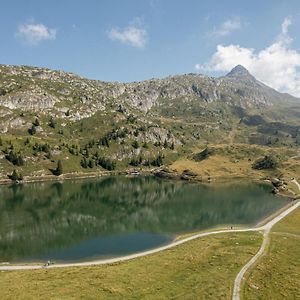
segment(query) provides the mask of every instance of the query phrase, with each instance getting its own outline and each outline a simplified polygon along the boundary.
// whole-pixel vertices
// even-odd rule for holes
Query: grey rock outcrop
[[[47,112],[51,111],[62,118],[75,121],[92,116],[99,110],[103,111],[120,105],[130,110],[135,109],[145,114],[154,110],[159,113],[161,107],[173,107],[181,103],[187,107],[192,103],[198,103],[199,110],[203,109],[204,105],[217,102],[232,106],[244,108],[258,108],[271,106],[275,103],[287,101],[295,101],[296,98],[289,95],[280,93],[258,81],[242,66],[237,66],[225,76],[216,78],[195,74],[191,74],[172,76],[162,79],[153,79],[140,82],[127,83],[107,82],[85,79],[70,73],[45,69],[22,66],[14,66],[0,65],[0,106],[5,107],[11,110],[20,109],[27,111],[38,111]],[[66,116],[62,111],[62,107],[69,107],[72,112],[70,116]]]

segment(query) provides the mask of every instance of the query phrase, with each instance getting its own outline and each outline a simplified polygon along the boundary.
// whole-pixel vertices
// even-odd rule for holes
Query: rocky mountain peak
[[[244,77],[254,78],[245,67],[241,65],[236,65],[226,76],[226,77],[230,77],[239,78]]]

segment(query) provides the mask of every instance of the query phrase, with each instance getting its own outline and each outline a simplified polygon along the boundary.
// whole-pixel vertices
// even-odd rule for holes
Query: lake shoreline
[[[57,176],[53,175],[31,176],[24,176],[23,181],[15,182],[8,178],[0,178],[0,185],[20,184],[24,183],[47,182],[56,181],[73,180],[71,179],[99,178],[107,176],[118,176],[122,175],[135,177],[144,176],[155,176],[162,179],[168,179],[179,180],[189,182],[202,182],[204,183],[221,182],[223,181],[228,182],[229,179],[234,180],[239,180],[250,179],[246,176],[234,176],[236,177],[228,176],[217,176],[213,177],[208,175],[207,178],[190,177],[187,179],[181,178],[181,174],[174,172],[169,172],[170,176],[166,177],[158,176],[156,175],[162,171],[162,169],[153,169],[149,170],[139,170],[138,173],[133,173],[135,172],[130,170],[116,171],[105,171],[86,173],[85,172],[79,173],[80,172],[72,173],[67,173]],[[266,179],[257,176],[256,178],[252,178],[252,181],[266,181]]]
[[[67,173],[57,176],[53,175],[31,176],[24,176],[23,180],[18,182],[14,182],[8,178],[0,178],[0,185],[12,185],[16,184],[20,185],[30,183],[37,183],[58,182],[70,180],[93,179],[112,176],[121,176],[136,177],[153,176],[159,178],[163,180],[176,180],[184,182],[197,183],[207,184],[218,183],[226,183],[240,181],[249,180],[249,177],[243,175],[234,177],[230,176],[214,176],[216,177],[209,176],[200,178],[196,175],[188,176],[183,176],[182,174],[172,171],[166,171],[162,168],[155,168],[147,170],[138,170],[138,173],[135,169],[118,171],[102,171],[86,173],[86,172]],[[299,198],[290,191],[284,192],[275,190],[274,194],[288,198],[291,200],[295,200]],[[274,189],[274,186],[271,179],[265,177],[258,176],[251,178],[251,182],[262,182],[269,183]],[[165,176],[161,176],[158,174],[168,174]]]
[[[163,180],[154,176],[132,176],[112,176],[93,179],[73,181],[67,180],[57,183],[51,182],[28,185],[2,186],[3,191],[2,212],[5,220],[1,235],[9,247],[2,249],[3,262],[14,263],[14,257],[21,260],[32,257],[31,262],[40,257],[53,261],[77,260],[80,255],[84,257],[92,257],[100,255],[112,255],[116,250],[121,252],[125,244],[131,246],[125,251],[131,251],[142,248],[149,249],[162,242],[161,234],[171,236],[172,241],[178,240],[178,236],[187,235],[199,230],[219,230],[223,228],[227,230],[242,228],[247,224],[255,224],[264,219],[271,212],[291,201],[273,196],[270,192],[272,188],[268,182],[253,182],[237,179],[228,181],[224,183],[201,183],[194,181],[189,182],[177,180]],[[9,238],[13,228],[15,233],[14,238]],[[10,255],[10,249],[15,249]],[[97,254],[94,249],[99,249]],[[66,234],[68,238],[62,238]]]

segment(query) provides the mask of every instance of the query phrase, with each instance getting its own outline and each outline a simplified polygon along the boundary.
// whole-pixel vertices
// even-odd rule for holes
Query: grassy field
[[[174,171],[181,173],[187,169],[188,169],[197,174],[199,178],[205,180],[209,179],[214,180],[219,180],[223,178],[244,178],[261,179],[266,178],[281,177],[288,183],[292,177],[297,177],[300,171],[300,162],[298,150],[279,147],[281,148],[273,148],[255,145],[235,144],[232,145],[221,144],[217,145],[212,145],[208,148],[213,152],[207,158],[201,161],[196,161],[193,159],[193,155],[202,151],[206,146],[193,148],[193,154],[181,158],[175,161],[170,167]],[[252,168],[252,164],[258,159],[266,154],[274,156],[279,163],[279,167],[275,169],[261,170],[256,170]],[[297,188],[292,184],[287,186],[296,192]]]
[[[298,208],[297,210],[277,224],[272,230],[269,250],[267,255],[261,260],[257,266],[251,273],[247,281],[244,291],[244,299],[300,299],[300,214],[300,209]]]
[[[61,269],[4,272],[0,272],[0,299],[6,299],[196,299],[231,299],[233,281],[238,271],[256,252],[262,241],[262,236],[258,233],[240,233],[238,234],[227,234],[195,240],[175,248],[153,255],[122,263],[102,266]]]

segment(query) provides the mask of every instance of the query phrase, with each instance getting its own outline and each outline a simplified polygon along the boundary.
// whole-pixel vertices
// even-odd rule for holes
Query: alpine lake
[[[270,185],[263,183],[245,182],[241,181],[228,184],[202,184],[158,179],[154,177],[126,177],[119,176],[80,180],[68,180],[61,182],[44,182],[5,186],[0,186],[0,263],[17,263],[44,262],[50,260],[54,262],[67,262],[84,261],[121,256],[147,250],[170,243],[177,235],[217,227],[244,226],[253,226],[288,203],[287,199],[272,194]]]

